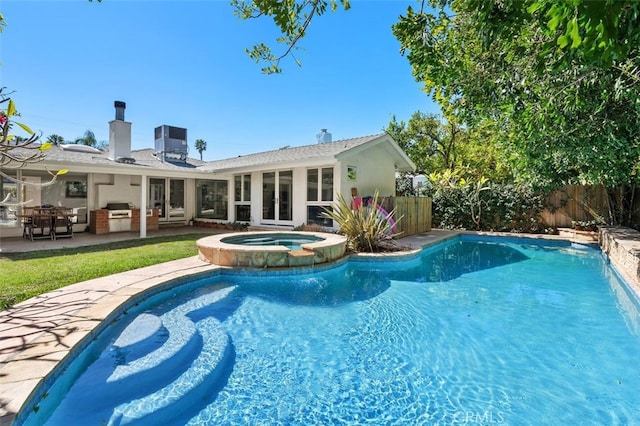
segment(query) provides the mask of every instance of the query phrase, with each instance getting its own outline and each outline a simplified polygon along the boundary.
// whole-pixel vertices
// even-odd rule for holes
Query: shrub
[[[339,193],[337,196],[337,201],[332,210],[326,209],[320,214],[324,217],[329,218],[336,222],[339,226],[339,232],[347,237],[347,245],[350,250],[358,252],[368,252],[385,251],[390,249],[390,241],[394,235],[391,231],[391,225],[388,219],[395,212],[391,211],[387,217],[382,217],[376,209],[378,198],[377,190],[370,206],[361,205],[352,210],[351,206]]]
[[[544,196],[527,185],[501,184],[486,183],[483,179],[474,183],[466,181],[451,174],[431,175],[431,183],[426,194],[432,197],[432,222],[434,227],[449,229],[468,229],[515,232],[544,232],[544,226],[540,223],[539,216],[544,207]]]

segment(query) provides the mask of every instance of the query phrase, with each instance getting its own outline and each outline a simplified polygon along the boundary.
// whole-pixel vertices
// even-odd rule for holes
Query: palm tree
[[[195,142],[195,147],[198,152],[199,152],[200,156],[200,160],[204,159],[203,158],[202,156],[204,151],[206,150],[207,144],[203,139],[197,139]]]
[[[48,142],[52,143],[54,145],[58,145],[64,143],[64,138],[61,136],[56,134],[52,134],[48,136],[47,141]]]
[[[84,136],[76,139],[74,143],[79,144],[96,147],[97,141],[95,135],[91,130],[87,130],[84,134]]]

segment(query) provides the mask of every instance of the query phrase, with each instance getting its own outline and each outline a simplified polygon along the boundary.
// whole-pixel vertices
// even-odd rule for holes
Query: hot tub
[[[224,266],[254,268],[283,267],[311,266],[336,260],[344,256],[346,249],[346,237],[330,233],[312,232],[280,232],[265,231],[261,232],[246,232],[216,235],[203,238],[197,241],[200,259],[213,264]]]

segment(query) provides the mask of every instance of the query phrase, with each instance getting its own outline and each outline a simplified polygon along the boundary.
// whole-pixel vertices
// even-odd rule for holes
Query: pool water
[[[598,249],[555,243],[540,244],[526,239],[486,240],[465,237],[423,251],[419,258],[403,261],[354,261],[314,274],[225,274],[183,294],[130,312],[81,355],[55,384],[25,424],[99,424],[228,425],[389,424],[508,424],[513,425],[640,424],[640,316],[637,299],[616,276]]]
[[[323,238],[317,237],[310,235],[305,235],[286,233],[261,233],[258,235],[243,235],[230,237],[221,239],[221,242],[231,244],[253,246],[270,246],[281,245],[293,250],[301,250],[302,245],[316,242],[323,241]]]

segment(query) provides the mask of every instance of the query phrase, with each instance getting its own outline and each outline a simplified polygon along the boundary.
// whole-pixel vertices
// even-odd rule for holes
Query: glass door
[[[149,178],[149,192],[148,208],[154,208],[159,210],[159,216],[160,220],[166,219],[165,200],[165,179],[157,178]]]
[[[292,171],[279,172],[278,187],[279,185],[278,202],[278,220],[283,221],[292,221],[292,186],[293,182],[292,175]]]
[[[263,207],[262,218],[263,223],[271,223],[275,224],[284,223],[288,223],[292,221],[292,212],[293,202],[292,198],[293,178],[292,171],[282,171],[278,172],[273,172],[263,173],[263,181],[262,204]]]
[[[169,204],[168,208],[169,212],[169,216],[168,220],[180,220],[185,218],[185,181],[181,179],[168,179],[169,189]]]
[[[185,217],[185,181],[182,179],[158,178],[149,178],[149,208],[155,208],[159,210],[159,217],[161,221],[170,221],[183,220]],[[169,194],[168,198],[165,194]]]
[[[275,191],[276,185],[275,173],[272,172],[268,173],[263,173],[263,192],[262,196],[263,206],[262,219],[265,221],[275,221],[276,197]]]

